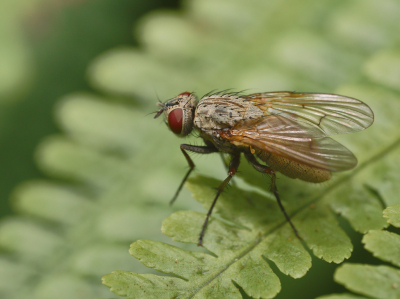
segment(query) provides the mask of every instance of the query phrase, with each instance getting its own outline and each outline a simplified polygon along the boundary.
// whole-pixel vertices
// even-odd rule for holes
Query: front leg
[[[174,196],[170,202],[170,205],[172,205],[178,196],[183,186],[190,174],[193,170],[195,166],[192,160],[186,151],[189,151],[202,154],[207,154],[211,153],[218,152],[220,151],[215,147],[210,145],[208,146],[196,146],[185,144],[181,144],[180,148],[187,161],[189,165],[189,169],[186,174],[178,188]]]

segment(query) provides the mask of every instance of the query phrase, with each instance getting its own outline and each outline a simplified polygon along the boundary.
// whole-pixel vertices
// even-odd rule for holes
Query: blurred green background
[[[368,103],[376,113],[375,125],[363,133],[336,138],[352,150],[363,163],[398,140],[400,100],[400,3],[396,0],[304,0],[193,0],[181,1],[92,0],[88,1],[4,0],[0,4],[0,215],[0,298],[70,298],[117,297],[99,283],[101,276],[117,269],[139,272],[151,272],[128,254],[129,244],[140,238],[163,241],[178,245],[160,233],[161,221],[174,211],[181,209],[202,210],[185,189],[174,207],[169,208],[167,204],[185,170],[186,164],[178,148],[181,141],[169,132],[161,120],[147,116],[156,109],[157,96],[163,101],[185,91],[196,91],[199,96],[213,89],[250,89],[249,92],[286,90],[337,93],[356,97]],[[280,275],[283,290],[277,298],[309,298],[345,290],[331,280],[335,266],[314,258],[310,272],[302,279],[296,280]],[[370,183],[389,205],[400,187],[386,182],[398,177],[398,155],[394,155],[383,175],[378,169],[376,181]],[[199,172],[220,179],[226,176],[219,157],[195,157]],[[341,219],[341,224],[351,236],[355,249],[351,262],[379,263],[360,244],[361,235],[352,231],[347,222]]]
[[[171,8],[179,8],[179,0],[153,0],[145,1],[123,0],[114,1],[100,0],[96,1],[84,0],[5,0],[0,3],[1,16],[0,21],[0,173],[0,216],[2,217],[12,212],[8,198],[11,192],[18,183],[25,180],[43,176],[38,170],[33,161],[33,153],[42,137],[59,131],[54,121],[53,112],[55,102],[62,96],[70,92],[92,90],[86,79],[86,69],[90,61],[102,52],[115,46],[138,44],[132,30],[141,16],[154,9]]]

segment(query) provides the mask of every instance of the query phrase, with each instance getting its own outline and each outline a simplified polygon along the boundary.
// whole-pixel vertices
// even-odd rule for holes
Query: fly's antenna
[[[156,97],[158,101],[157,106],[162,107],[160,110],[153,112],[150,113],[146,115],[146,116],[150,114],[156,113],[156,116],[155,114],[154,119],[158,118],[161,115],[165,108],[165,103],[162,102],[159,97],[157,91],[155,87],[153,86],[154,91],[156,95]]]
[[[166,104],[161,102],[161,100],[158,104],[157,102],[157,106],[162,107],[158,112],[152,112],[157,114],[156,115],[155,114],[154,119],[158,118],[163,112],[165,109]]]
[[[158,111],[155,111],[151,112],[145,115],[145,116],[149,116],[149,115],[158,113]]]

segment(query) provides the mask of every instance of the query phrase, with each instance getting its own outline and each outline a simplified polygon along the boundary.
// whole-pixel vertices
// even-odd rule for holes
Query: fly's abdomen
[[[279,172],[291,178],[295,179],[297,178],[301,180],[309,182],[318,183],[326,181],[330,179],[331,175],[330,171],[318,168],[313,167],[290,160],[281,156],[275,155],[271,153],[264,151],[259,151],[255,150],[258,157],[274,170]]]

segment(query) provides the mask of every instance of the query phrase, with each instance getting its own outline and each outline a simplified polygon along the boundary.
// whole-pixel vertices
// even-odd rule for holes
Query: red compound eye
[[[168,124],[171,130],[176,134],[180,134],[182,130],[182,125],[183,113],[182,109],[178,108],[171,111],[168,116]]]
[[[180,94],[178,95],[180,96],[189,96],[192,94],[189,92],[184,92]]]

